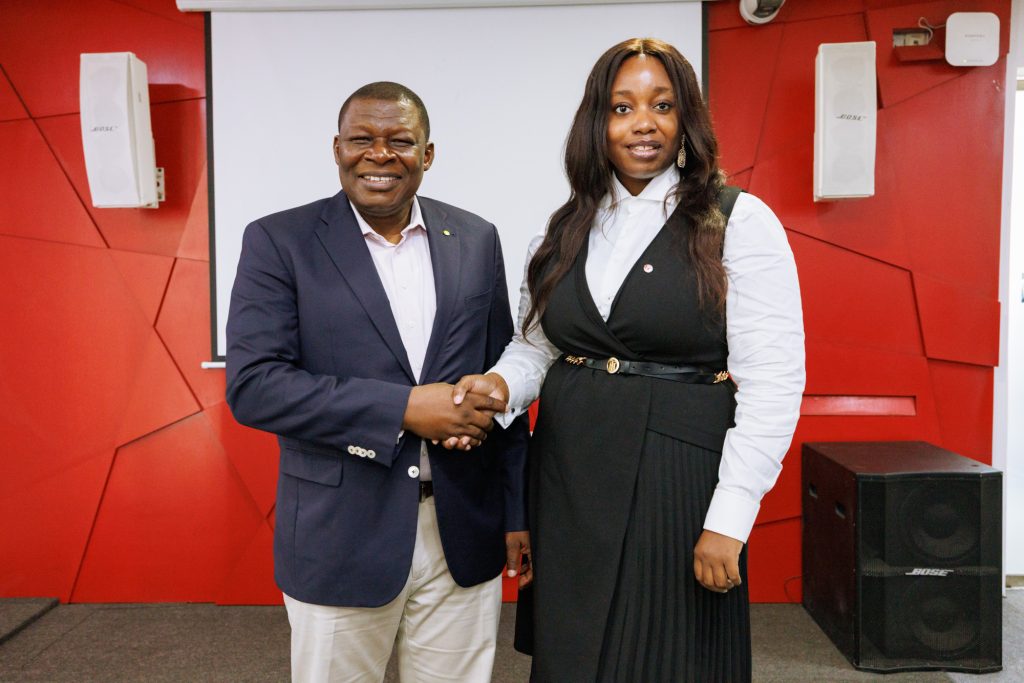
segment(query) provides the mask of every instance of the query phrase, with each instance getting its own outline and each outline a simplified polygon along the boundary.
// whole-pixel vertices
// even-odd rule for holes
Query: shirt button
[[[419,478],[420,470],[418,466],[410,466],[407,471],[409,478]]]

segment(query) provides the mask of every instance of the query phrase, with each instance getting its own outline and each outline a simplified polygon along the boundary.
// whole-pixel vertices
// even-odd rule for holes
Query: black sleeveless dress
[[[751,679],[749,624],[745,550],[741,557],[742,585],[724,594],[707,591],[693,576],[693,553],[716,485],[725,431],[733,425],[735,405],[733,384],[688,384],[642,376],[616,374],[570,365],[559,358],[547,372],[540,398],[540,412],[529,450],[529,504],[535,583],[520,593],[516,630],[516,648],[534,656],[531,680],[540,683],[742,683]],[[605,322],[593,301],[586,278],[586,242],[573,268],[555,288],[540,322],[549,340],[565,354],[703,366],[714,371],[725,369],[727,353],[724,324],[701,314],[686,244],[686,219],[677,210],[630,270]]]

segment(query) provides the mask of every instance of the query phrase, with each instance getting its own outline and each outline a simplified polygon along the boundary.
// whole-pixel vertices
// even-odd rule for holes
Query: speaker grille
[[[897,519],[907,520],[900,528],[907,550],[925,563],[942,564],[959,563],[977,554],[980,522],[978,496],[965,485],[943,486],[934,484],[913,489],[898,505]]]
[[[999,636],[993,618],[999,615],[999,574],[967,575],[950,574],[946,576],[864,576],[861,582],[862,598],[861,625],[864,636],[859,664],[865,668],[906,669],[946,662],[949,668],[984,668],[1000,661]]]
[[[948,477],[921,477],[912,479],[870,480],[861,482],[860,512],[863,523],[861,537],[861,554],[864,559],[880,559],[892,566],[934,568],[969,566],[997,566],[999,561],[989,552],[984,552],[983,536],[992,533],[986,527],[998,522],[981,511],[992,507],[984,497],[992,493],[976,480]]]

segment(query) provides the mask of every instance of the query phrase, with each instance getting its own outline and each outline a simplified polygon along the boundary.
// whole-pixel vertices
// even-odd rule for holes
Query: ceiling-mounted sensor
[[[786,0],[740,0],[739,5],[740,13],[744,20],[751,24],[764,24],[773,20],[777,15]]]

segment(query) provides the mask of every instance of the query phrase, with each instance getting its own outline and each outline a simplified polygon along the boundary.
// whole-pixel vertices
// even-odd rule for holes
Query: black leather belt
[[[706,384],[715,384],[730,380],[730,375],[727,370],[713,371],[701,367],[685,365],[675,366],[649,362],[623,360],[613,357],[606,359],[595,359],[567,354],[562,356],[562,360],[570,365],[587,367],[596,370],[604,371],[610,374],[625,374],[645,376],[687,383]]]
[[[419,481],[419,501],[421,502],[434,495],[433,486],[433,481]]]

